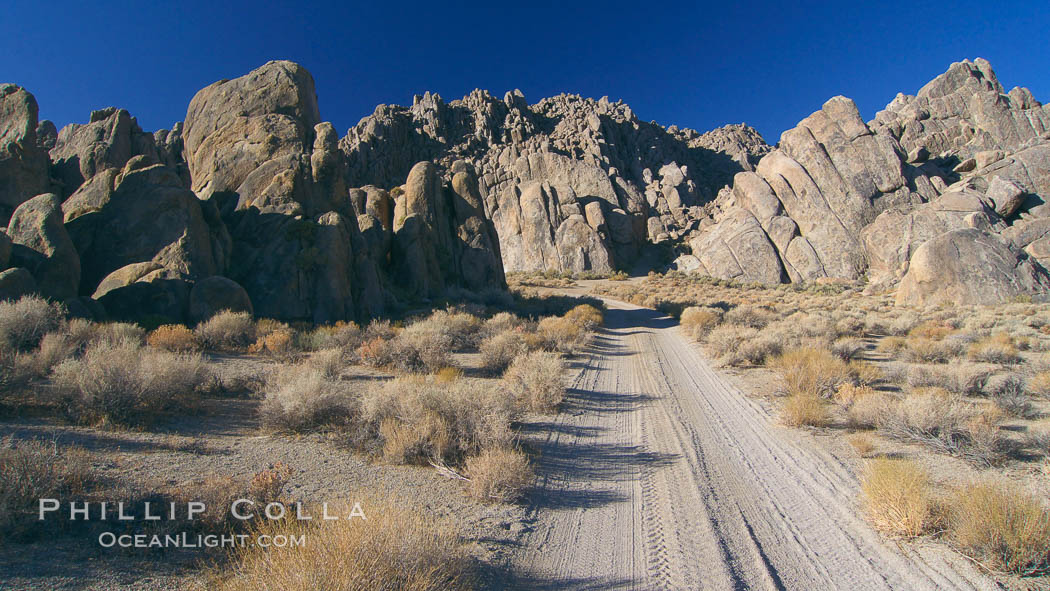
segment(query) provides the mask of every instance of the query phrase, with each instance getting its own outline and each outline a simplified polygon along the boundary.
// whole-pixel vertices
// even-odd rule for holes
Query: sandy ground
[[[935,545],[898,545],[881,537],[864,522],[856,505],[858,483],[851,464],[810,440],[807,434],[778,426],[757,401],[748,398],[714,370],[695,345],[685,341],[672,319],[652,310],[608,300],[606,327],[596,339],[593,354],[577,373],[564,411],[547,422],[528,425],[527,440],[538,452],[538,484],[529,502],[529,518],[533,521],[512,561],[521,576],[512,586],[525,589],[991,589],[997,586],[960,558]]]

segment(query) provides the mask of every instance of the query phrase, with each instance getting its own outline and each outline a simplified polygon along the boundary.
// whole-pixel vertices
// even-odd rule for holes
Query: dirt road
[[[540,451],[538,485],[529,509],[535,524],[513,559],[518,570],[530,573],[519,587],[534,589],[901,589],[992,589],[991,581],[933,548],[897,545],[881,538],[861,519],[856,503],[858,482],[850,469],[815,445],[805,445],[720,376],[678,330],[674,321],[658,312],[610,301],[605,328],[596,340],[592,355],[581,363],[563,413],[528,429],[529,442]]]

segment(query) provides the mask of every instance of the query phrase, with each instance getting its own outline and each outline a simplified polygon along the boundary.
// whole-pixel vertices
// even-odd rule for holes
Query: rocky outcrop
[[[913,96],[900,95],[870,123],[864,123],[851,100],[837,96],[782,136],[778,148],[761,158],[754,170],[736,173],[732,187],[721,192],[714,205],[712,220],[688,236],[692,254],[676,260],[676,266],[719,277],[769,283],[806,281],[824,278],[867,279],[872,290],[890,289],[909,276],[901,302],[925,302],[928,281],[960,281],[962,276],[950,270],[929,280],[930,269],[912,269],[923,246],[949,233],[956,238],[925,251],[921,264],[932,268],[932,256],[974,233],[989,237],[956,272],[986,261],[1011,259],[1017,264],[998,264],[993,271],[972,274],[992,282],[979,294],[971,283],[946,284],[945,291],[983,300],[1045,288],[1043,282],[1031,280],[1031,271],[1050,259],[1050,242],[1035,221],[1050,213],[1041,196],[1050,194],[1049,112],[1021,88],[1005,93],[985,60],[956,64]],[[1012,229],[1027,224],[1028,230]]]
[[[13,84],[1,84],[0,89],[0,225],[5,225],[15,208],[33,196],[47,192],[49,185],[47,152],[39,145],[37,136],[38,118],[38,107],[34,96],[22,88]]]
[[[12,268],[0,272],[0,301],[11,300],[16,300],[26,295],[30,295],[37,292],[37,285],[32,275],[25,268]]]
[[[891,208],[910,208],[938,195],[926,172],[905,163],[902,151],[894,139],[885,134],[876,134],[864,124],[854,103],[843,97],[834,97],[819,110],[782,135],[779,147],[761,159],[754,172],[737,173],[731,191],[723,192],[719,205],[724,213],[715,217],[715,224],[698,232],[690,241],[695,256],[725,262],[704,266],[711,275],[733,279],[750,266],[764,271],[751,274],[759,281],[774,283],[785,279],[800,281],[831,277],[855,279],[864,275],[869,265],[860,240],[861,230],[873,222],[880,213]],[[713,247],[726,251],[724,236],[734,235],[745,226],[748,246],[743,257],[728,257],[727,253],[707,254],[703,249]]]
[[[348,132],[340,144],[347,155],[350,181],[391,187],[422,159],[437,163],[445,179],[452,180],[451,164],[459,159],[468,162],[478,175],[478,188],[487,214],[494,220],[506,270],[604,271],[630,265],[645,242],[677,238],[702,214],[700,207],[739,171],[752,169],[759,156],[770,149],[756,132],[747,126],[730,126],[705,134],[643,122],[624,103],[587,99],[574,95],[558,95],[529,106],[519,91],[509,92],[500,100],[480,89],[450,104],[431,93],[416,97],[411,107],[382,105]],[[607,219],[604,225],[585,215],[587,208]]]
[[[254,311],[248,294],[239,284],[225,277],[213,276],[196,282],[191,290],[189,298],[189,318],[191,322],[198,323],[206,320],[217,313],[226,310],[237,312],[246,312],[250,314]]]
[[[190,281],[226,272],[232,252],[232,242],[213,205],[197,199],[194,193],[184,188],[176,172],[163,164],[150,164],[148,157],[136,156],[118,172],[109,170],[94,176],[63,204],[65,220],[84,263],[79,292],[86,295],[95,292],[103,278],[118,269],[134,263],[152,262],[166,271],[165,276]]]
[[[51,168],[57,187],[55,191],[65,198],[71,195],[86,181],[107,170],[121,170],[132,157],[141,156],[150,164],[160,162],[153,135],[142,131],[134,117],[125,109],[109,108],[93,111],[87,124],[70,124],[62,128],[50,152]]]
[[[932,155],[952,155],[956,162],[962,162],[984,151],[1015,151],[1028,141],[1039,137],[1050,129],[1050,108],[1037,102],[1026,88],[1015,88],[1007,93],[998,80],[988,61],[978,58],[972,62],[968,60],[952,64],[947,71],[927,84],[914,96],[900,94],[875,117],[873,127],[886,131],[898,140],[902,147],[909,152],[920,148]]]
[[[42,194],[22,203],[12,214],[7,230],[12,242],[11,266],[25,268],[32,274],[41,293],[47,297],[60,300],[76,296],[81,272],[80,257],[63,223],[61,204],[58,196],[54,194]]]
[[[1050,280],[1045,271],[1011,249],[999,239],[976,229],[952,230],[928,241],[918,248],[913,256],[907,273],[902,280],[896,296],[897,303],[906,305],[971,304],[994,304],[1019,296],[1035,296],[1044,300],[1050,288]]]

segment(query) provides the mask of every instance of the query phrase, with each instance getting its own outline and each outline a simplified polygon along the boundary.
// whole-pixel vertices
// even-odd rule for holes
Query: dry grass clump
[[[0,439],[0,538],[23,538],[39,524],[37,518],[38,500],[42,498],[72,499],[82,494],[94,479],[88,456],[80,447],[59,447],[56,442],[44,442],[29,440],[18,441],[11,437]]]
[[[583,346],[589,337],[589,333],[581,326],[564,317],[556,317],[552,316],[541,319],[537,326],[536,333],[540,338],[540,343],[543,348],[549,351],[557,351],[567,354],[573,354]]]
[[[36,296],[25,296],[16,301],[0,301],[0,348],[9,348],[15,351],[26,351],[37,346],[44,335],[57,329],[65,316],[65,309],[60,305]]]
[[[534,472],[526,455],[519,450],[508,448],[491,448],[482,451],[479,455],[466,459],[466,473],[470,479],[468,490],[471,496],[482,501],[511,502],[519,499],[534,477]]]
[[[509,390],[515,397],[522,408],[531,412],[550,413],[555,411],[564,399],[566,391],[563,379],[564,363],[559,354],[543,351],[535,351],[520,356],[514,360],[505,373],[503,379]]]
[[[787,425],[798,427],[803,426],[824,427],[831,423],[831,418],[826,403],[818,396],[808,393],[797,393],[791,395],[786,399],[781,412],[783,420]]]
[[[807,347],[794,349],[785,352],[771,361],[770,366],[778,370],[783,381],[783,389],[786,394],[794,396],[803,394],[823,398],[830,398],[842,383],[852,382],[855,378],[855,373],[849,364],[827,350]]]
[[[54,369],[52,379],[73,418],[92,423],[112,423],[124,425],[146,425],[166,413],[193,409],[199,400],[199,390],[207,379],[206,367],[198,354],[181,354],[145,348],[136,343],[124,342],[113,345],[102,342],[89,347],[80,358],[66,360]]]
[[[763,332],[750,339],[736,342],[734,349],[724,351],[719,360],[721,364],[734,366],[755,365],[762,365],[782,352],[782,341],[774,334],[767,334]],[[747,331],[756,329],[743,329]]]
[[[146,333],[143,328],[135,324],[118,322],[106,323],[96,324],[94,328],[94,333],[90,342],[96,344],[105,344],[114,345],[124,343],[132,343],[138,345],[144,344]]]
[[[1039,371],[1029,378],[1027,382],[1028,391],[1035,396],[1046,399],[1050,399],[1050,371]]]
[[[948,504],[949,536],[963,551],[996,568],[1019,574],[1026,574],[1050,566],[1050,509],[1038,498],[1005,481],[984,481],[970,484],[959,488],[950,498]]]
[[[876,448],[876,445],[873,437],[868,433],[855,433],[849,437],[848,441],[851,447],[862,457],[866,457],[872,454]]]
[[[230,564],[214,575],[210,586],[217,591],[313,591],[320,590],[358,591],[411,589],[415,591],[446,591],[467,590],[475,587],[471,558],[451,523],[412,509],[412,504],[395,498],[382,499],[356,494],[350,498],[358,503],[368,519],[341,519],[337,521],[301,520],[259,521],[250,534],[276,536],[305,536],[306,544],[280,548],[265,548],[250,544],[235,551]],[[353,506],[329,508],[330,515],[350,516]]]
[[[41,377],[47,376],[58,364],[74,356],[79,352],[79,348],[72,338],[62,332],[53,332],[45,335],[41,340],[37,350],[30,355],[32,371],[36,376]]]
[[[563,318],[579,326],[586,331],[593,331],[603,324],[603,313],[597,307],[587,304],[582,304],[574,307],[564,314]]]
[[[149,346],[156,348],[174,352],[187,352],[199,349],[199,344],[193,331],[183,325],[174,324],[172,325],[163,325],[155,329],[148,334],[146,341]]]
[[[686,333],[696,340],[702,340],[716,327],[721,323],[723,314],[721,310],[717,308],[691,306],[682,311],[680,319],[680,323]]]
[[[274,430],[290,432],[302,432],[328,426],[345,426],[357,415],[358,399],[346,384],[327,377],[309,363],[283,367],[269,375],[263,389],[264,399],[259,412],[264,426]]]
[[[253,344],[256,339],[256,325],[249,313],[225,310],[216,314],[196,327],[195,332],[202,345],[208,350],[242,350]]]
[[[861,487],[864,497],[866,511],[873,525],[878,529],[888,534],[914,537],[930,531],[937,522],[930,487],[929,477],[926,471],[914,461],[901,459],[877,458],[868,462],[861,477]]]
[[[856,358],[860,353],[866,349],[866,343],[860,338],[847,336],[835,340],[830,347],[830,351],[845,361],[850,361]]]
[[[1013,364],[1021,362],[1021,358],[1012,338],[1004,333],[999,333],[973,343],[969,348],[969,357],[974,360],[988,363],[1005,364]]]
[[[484,449],[510,446],[514,439],[510,424],[517,414],[511,396],[505,391],[470,380],[461,379],[450,383],[440,383],[432,378],[407,376],[394,379],[374,387],[363,394],[361,402],[361,445],[381,453],[384,461],[396,464],[424,464],[430,462],[454,465]]]
[[[511,329],[491,335],[483,340],[479,346],[483,367],[488,371],[494,374],[500,374],[508,368],[515,358],[527,351],[528,347],[525,337],[520,330]]]
[[[892,407],[894,400],[890,395],[867,386],[861,386],[845,383],[838,388],[834,398],[845,410],[847,418],[847,423],[851,428],[868,429],[874,429],[881,423],[885,421],[886,416]]]
[[[459,311],[443,310],[437,310],[426,318],[412,324],[410,328],[414,326],[419,330],[435,334],[443,334],[448,340],[452,351],[460,351],[471,349],[476,346],[479,332],[483,326],[482,320],[471,314]]]

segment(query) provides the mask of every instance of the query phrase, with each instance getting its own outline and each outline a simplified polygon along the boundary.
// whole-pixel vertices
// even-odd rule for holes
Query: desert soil
[[[529,502],[529,527],[512,562],[523,578],[515,583],[521,588],[580,589],[990,589],[997,586],[962,559],[933,544],[897,544],[878,535],[863,519],[857,503],[859,486],[854,462],[814,442],[812,435],[780,426],[759,401],[749,398],[713,369],[698,348],[681,335],[673,319],[653,310],[609,300],[605,327],[596,338],[592,353],[580,365],[563,412],[546,422],[528,424],[526,439],[538,452],[538,482]]]

